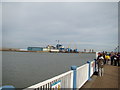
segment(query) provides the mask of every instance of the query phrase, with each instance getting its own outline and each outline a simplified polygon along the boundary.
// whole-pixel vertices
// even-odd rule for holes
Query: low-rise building
[[[50,48],[43,48],[43,51],[50,51]]]
[[[43,47],[28,47],[27,50],[30,51],[43,51]]]
[[[59,49],[50,49],[50,52],[59,52]]]

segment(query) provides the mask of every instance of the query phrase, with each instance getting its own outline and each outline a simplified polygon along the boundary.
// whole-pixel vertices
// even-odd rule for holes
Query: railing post
[[[71,70],[73,70],[73,90],[76,90],[76,85],[77,87],[76,82],[77,82],[76,79],[77,75],[76,72],[77,66],[71,66]]]
[[[96,69],[96,63],[97,65],[96,59],[94,59],[95,65],[94,69],[95,67],[95,71],[94,72],[98,71]]]
[[[89,64],[88,69],[88,80],[91,80],[90,76],[91,72],[91,62],[89,61],[86,62]]]

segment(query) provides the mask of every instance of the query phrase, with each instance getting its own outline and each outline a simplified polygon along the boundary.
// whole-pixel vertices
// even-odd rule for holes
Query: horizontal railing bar
[[[31,86],[25,89],[22,90],[26,90],[30,88],[34,88],[42,86],[51,82],[57,79],[67,75],[73,72],[72,70],[69,71],[60,75],[54,77],[45,81],[39,83]]]
[[[41,89],[49,88],[47,89],[51,88],[51,85],[56,82],[60,80],[63,80],[64,84],[63,82],[63,87],[66,87],[66,84],[68,86],[69,85],[67,80],[70,80],[68,79],[70,75],[71,79],[70,77],[71,81],[70,87],[72,87],[73,79],[74,74],[73,76],[73,70],[69,70],[71,71],[68,71],[62,74],[56,76],[47,80],[43,81],[39,83],[26,88],[27,89],[22,89],[25,90],[30,90],[40,88],[38,89],[43,88]],[[88,73],[89,69],[88,71],[89,64],[87,63],[79,67],[77,67],[76,71],[79,72],[78,74],[77,75],[80,73],[83,73],[81,72],[80,71],[83,69],[87,70]],[[82,86],[81,85],[82,85],[89,79],[85,77],[84,79],[85,80],[81,79],[83,82],[82,81],[79,86],[79,83],[77,88]],[[90,61],[90,63],[94,63],[94,59],[93,61]],[[92,68],[94,68],[93,66],[91,69],[91,64],[90,66],[91,70],[90,71],[91,73]],[[90,74],[93,75],[94,71]],[[87,68],[87,69],[84,68],[88,67]],[[78,76],[77,77],[78,79]]]
[[[79,69],[84,67],[89,64],[85,64],[77,68],[78,71]]]

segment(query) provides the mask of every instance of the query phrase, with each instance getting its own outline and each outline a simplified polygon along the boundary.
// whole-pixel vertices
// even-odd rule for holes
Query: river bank
[[[56,52],[44,51],[32,51],[22,50],[14,48],[2,48],[4,49],[0,49],[0,51],[6,51],[19,52],[35,52],[42,53],[46,52],[55,53],[75,53],[77,52]],[[95,52],[88,52],[78,51],[77,53],[97,53]]]

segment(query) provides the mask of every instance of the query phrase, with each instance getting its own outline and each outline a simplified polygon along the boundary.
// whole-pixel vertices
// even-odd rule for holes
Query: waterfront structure
[[[65,52],[65,47],[63,45],[59,44],[56,45],[57,50],[58,48],[60,52]]]
[[[71,48],[66,48],[66,52],[70,52],[68,53],[72,52],[72,49]]]
[[[62,48],[62,45],[61,44],[57,44],[56,47],[58,49]]]
[[[91,77],[95,71],[96,70],[96,66],[95,63],[96,65],[96,60],[92,60],[94,61],[89,61],[85,64],[79,67],[75,66],[71,66],[71,70],[62,74],[59,75],[47,80],[31,86],[24,89],[25,90],[36,90],[41,89],[39,90],[44,89],[48,89],[46,88],[50,89],[53,89],[58,88],[56,89],[70,88],[72,89],[73,87],[73,90],[76,90],[76,88],[81,88],[87,81],[91,79]]]
[[[56,49],[54,46],[50,45],[46,46],[48,47],[28,47],[27,50],[30,51],[42,51],[45,52],[43,51],[48,52],[59,52],[59,49]]]
[[[50,52],[59,52],[59,49],[50,49]]]
[[[55,49],[55,47],[51,45],[47,45],[47,47],[45,48],[51,49]]]
[[[47,47],[42,50],[48,50],[50,52],[59,52],[59,49],[55,49],[57,48],[51,45],[47,45]]]
[[[84,49],[84,52],[86,52],[86,49]]]
[[[51,50],[48,48],[43,48],[43,51],[45,51],[49,52]]]
[[[77,49],[73,49],[73,50],[70,48],[66,48],[61,44],[57,44],[56,46],[48,45],[45,47],[28,47],[27,50],[30,51],[41,51],[45,52],[43,51],[48,52],[57,52],[70,53],[78,53],[78,50]]]
[[[29,51],[26,49],[18,49],[21,51]]]
[[[78,52],[78,50],[76,49],[74,49],[73,52]]]
[[[43,47],[28,47],[27,50],[30,51],[43,51]]]

